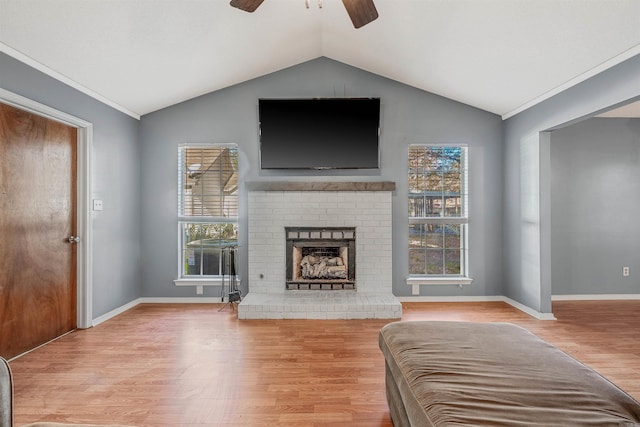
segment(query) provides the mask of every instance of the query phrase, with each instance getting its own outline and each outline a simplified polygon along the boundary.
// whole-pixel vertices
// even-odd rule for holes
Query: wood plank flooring
[[[218,312],[219,305],[201,304],[142,304],[92,329],[75,331],[10,363],[14,375],[16,425],[39,421],[90,423],[116,423],[140,426],[391,426],[384,390],[384,360],[378,348],[378,331],[389,320],[238,320],[236,313],[229,310]],[[636,398],[640,397],[640,301],[580,302],[553,303],[557,321],[539,321],[502,302],[462,303],[404,303],[403,320],[507,321],[521,325],[595,369]]]

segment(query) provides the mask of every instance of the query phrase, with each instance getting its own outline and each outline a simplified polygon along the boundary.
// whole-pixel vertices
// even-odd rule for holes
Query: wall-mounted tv
[[[379,169],[379,144],[380,98],[318,98],[316,99],[259,99],[260,155],[262,169]]]

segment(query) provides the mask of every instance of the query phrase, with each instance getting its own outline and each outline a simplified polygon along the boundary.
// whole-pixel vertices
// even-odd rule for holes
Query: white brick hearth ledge
[[[402,306],[398,299],[389,293],[372,293],[347,291],[291,291],[284,293],[250,293],[242,300],[238,313],[238,319],[365,319],[378,318],[391,319],[402,318]]]

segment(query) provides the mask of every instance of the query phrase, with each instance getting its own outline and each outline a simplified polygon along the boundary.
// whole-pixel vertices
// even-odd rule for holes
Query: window
[[[409,148],[408,164],[409,268],[409,277],[422,278],[459,278],[468,276],[467,247],[468,223],[467,146],[438,146],[414,145]],[[454,283],[464,283],[459,280]]]
[[[178,182],[179,193],[178,208],[180,235],[180,278],[213,278],[229,273],[228,269],[231,264],[223,259],[222,250],[231,246],[237,246],[238,220],[238,163],[237,146],[229,144],[210,144],[206,145],[185,145],[179,147],[178,164],[179,175]]]

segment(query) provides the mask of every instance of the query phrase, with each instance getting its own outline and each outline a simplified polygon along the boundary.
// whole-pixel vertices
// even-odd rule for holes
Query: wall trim
[[[400,302],[491,302],[504,301],[502,296],[396,296]]]
[[[534,310],[512,299],[505,296],[422,296],[418,297],[404,296],[402,297],[397,297],[400,302],[504,302],[525,313],[539,320],[556,320],[555,316],[551,313],[542,313]]]
[[[164,303],[175,304],[173,303],[182,304],[196,304],[201,303],[205,304],[220,303],[224,303],[228,301],[222,301],[222,297],[142,297],[140,303]]]
[[[547,313],[539,312],[530,308],[530,307],[524,305],[510,298],[503,296],[504,302],[505,302],[537,319],[542,320],[557,320],[551,312]]]
[[[396,298],[401,302],[504,302],[525,313],[539,320],[556,320],[555,316],[551,313],[544,313],[538,312],[510,298],[503,296],[401,296]],[[206,304],[219,303],[223,302],[220,297],[141,297],[100,316],[93,320],[93,326],[96,326],[140,304],[188,304],[201,303]],[[551,298],[556,301],[587,300],[640,300],[640,294],[602,294],[600,295],[555,295]]]
[[[106,313],[94,319],[93,318],[92,326],[96,326],[136,306],[140,304],[141,297],[137,299],[132,301],[128,303]]]
[[[106,313],[94,319],[91,326],[96,326],[141,304],[194,304],[199,303],[204,304],[223,303],[227,301],[222,301],[221,297],[141,297],[132,301]]]
[[[526,103],[518,107],[513,110],[502,115],[502,120],[506,120],[542,102],[588,79],[609,69],[639,54],[640,54],[640,45],[637,45],[624,52],[600,64],[588,71],[578,76],[573,78],[561,85],[554,88]]]
[[[69,78],[59,73],[45,65],[14,49],[0,41],[0,51],[17,60],[43,73],[48,76],[69,86],[129,116],[140,121],[140,115],[131,111],[124,107]]]
[[[572,294],[570,295],[552,295],[552,301],[580,301],[593,300],[597,301],[616,300],[640,300],[640,294]]]
[[[74,116],[4,89],[0,88],[0,101],[9,105],[58,122],[77,128],[77,186],[76,190],[77,200],[77,232],[82,240],[78,245],[77,256],[77,324],[78,329],[91,327],[93,278],[92,273],[93,257],[91,204],[92,192],[92,164],[93,124]]]
[[[74,330],[71,330],[46,342],[41,344],[34,348],[28,350],[7,360],[9,362],[11,362],[17,359],[30,353],[43,347],[64,337],[74,332]]]

